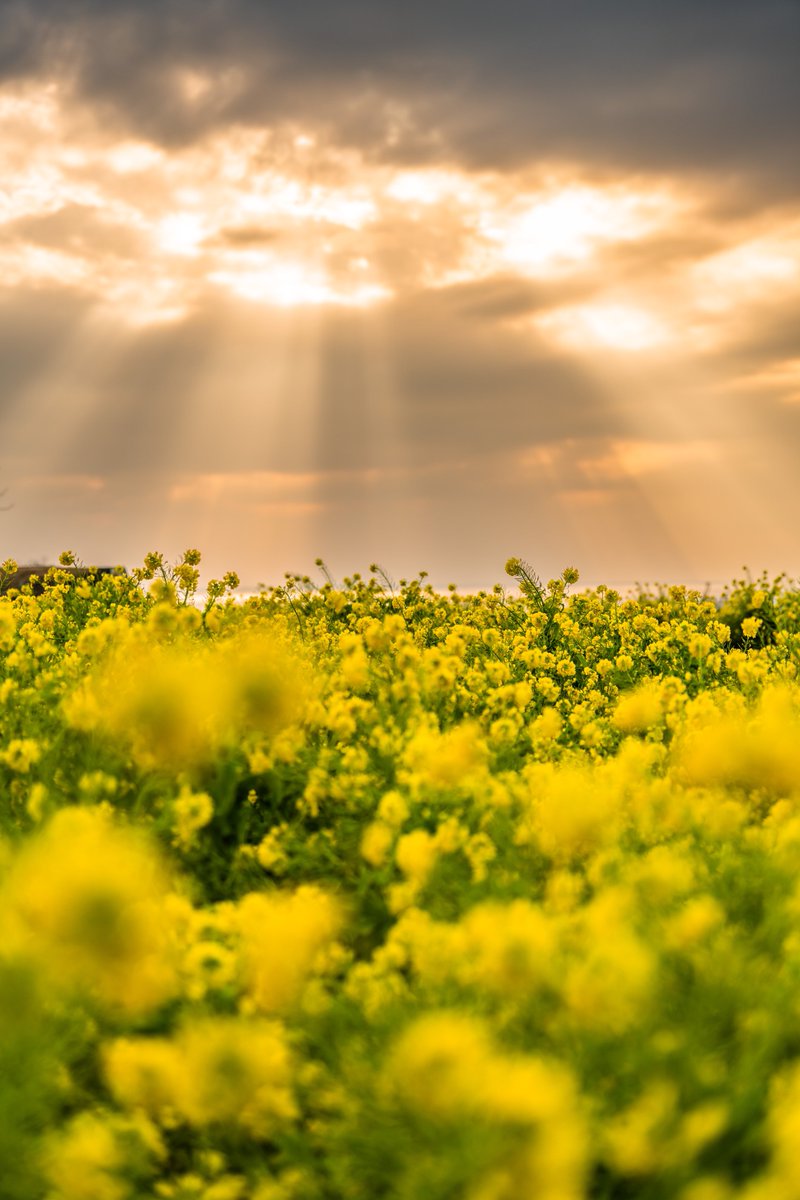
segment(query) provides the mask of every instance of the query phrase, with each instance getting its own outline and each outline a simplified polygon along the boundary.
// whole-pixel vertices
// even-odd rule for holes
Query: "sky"
[[[545,579],[574,564],[585,582],[724,582],[748,569],[800,576],[800,0],[483,0],[281,0],[0,0],[0,491],[0,558],[49,563],[69,547],[87,564],[136,566],[150,549],[172,558],[196,545],[208,574],[236,570],[247,588],[313,570],[320,555],[337,578],[379,563],[394,579],[427,570],[435,584],[474,589],[502,581],[505,559],[519,555]]]

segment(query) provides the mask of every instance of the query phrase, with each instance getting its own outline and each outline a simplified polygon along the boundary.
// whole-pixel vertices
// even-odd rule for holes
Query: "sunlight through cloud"
[[[158,227],[158,243],[162,249],[175,254],[193,256],[199,252],[199,247],[207,232],[205,223],[202,217],[195,213],[187,212],[173,214],[161,220]]]
[[[153,168],[163,161],[165,153],[149,143],[132,141],[122,143],[111,148],[107,155],[107,162],[115,172],[125,175],[146,171]]]
[[[487,199],[479,191],[462,173],[454,171],[427,170],[425,171],[404,171],[395,176],[385,189],[385,194],[392,199],[404,202],[413,202],[424,205],[432,205],[447,199],[455,200],[460,207],[466,207],[480,199]]]
[[[537,319],[536,326],[563,344],[580,349],[590,349],[596,346],[626,352],[648,351],[663,346],[671,340],[671,333],[662,321],[643,309],[628,305],[610,303],[562,309]]]
[[[652,231],[674,214],[675,206],[666,196],[621,192],[588,187],[569,186],[541,198],[527,198],[505,212],[483,215],[479,218],[478,227],[482,234],[497,245],[500,257],[521,270],[535,272],[586,261],[602,243],[636,240]]]
[[[211,272],[208,276],[210,282],[223,286],[242,298],[250,301],[267,303],[280,307],[327,304],[351,307],[363,307],[390,296],[389,290],[378,285],[360,283],[348,288],[337,288],[330,283],[323,273],[309,265],[284,261],[269,263],[259,267],[241,267],[237,269]]]
[[[725,311],[746,301],[756,300],[796,286],[800,278],[800,232],[788,229],[784,236],[764,237],[746,241],[697,264],[692,273],[698,306],[712,312]]]

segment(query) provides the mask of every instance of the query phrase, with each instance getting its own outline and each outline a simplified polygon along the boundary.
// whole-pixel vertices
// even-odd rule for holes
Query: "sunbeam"
[[[500,86],[476,105],[463,78],[446,94],[421,75],[411,92],[403,70],[384,83],[316,63],[327,83],[294,89],[286,64],[268,87],[222,41],[201,51],[202,0],[196,42],[175,57],[155,55],[145,86],[133,67],[139,14],[124,25],[134,58],[102,70],[91,38],[29,71],[0,76],[0,431],[4,485],[17,494],[12,519],[4,518],[12,552],[86,542],[104,559],[129,556],[156,540],[177,555],[190,540],[207,547],[210,567],[259,580],[323,554],[352,572],[376,559],[411,574],[420,564],[479,585],[492,580],[509,541],[529,546],[545,572],[557,569],[563,541],[588,574],[723,575],[750,557],[800,571],[792,522],[800,350],[793,313],[800,299],[800,235],[794,194],[762,154],[767,136],[750,146],[752,170],[718,139],[690,152],[648,123],[666,120],[672,75],[624,100],[614,84],[598,77],[586,139],[571,117],[578,81],[565,90],[540,71],[544,110],[527,102],[528,74],[513,98]],[[113,0],[106,22],[115,29],[127,0]],[[548,137],[545,110],[564,136]],[[263,62],[280,60],[279,38]]]

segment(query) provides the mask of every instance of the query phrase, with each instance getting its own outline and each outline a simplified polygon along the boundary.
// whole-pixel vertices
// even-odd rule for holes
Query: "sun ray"
[[[412,118],[402,104],[394,110],[397,148],[338,143],[327,125],[285,116],[264,124],[233,116],[241,76],[188,64],[172,64],[164,85],[189,122],[183,135],[159,145],[134,123],[123,131],[56,81],[0,83],[0,268],[5,290],[57,331],[51,343],[19,352],[23,367],[2,398],[3,436],[33,479],[48,470],[76,495],[92,493],[80,480],[105,479],[127,457],[158,496],[165,537],[175,535],[178,517],[222,543],[221,512],[260,515],[277,545],[274,505],[280,503],[310,538],[376,543],[382,521],[395,521],[391,540],[406,545],[409,512],[420,527],[435,507],[429,459],[462,497],[471,524],[484,529],[480,490],[490,477],[501,485],[487,504],[513,503],[491,456],[506,462],[513,438],[584,442],[547,482],[551,492],[531,491],[580,540],[580,521],[591,524],[590,553],[605,523],[633,520],[642,547],[649,527],[670,562],[689,564],[693,545],[711,541],[722,496],[740,530],[782,526],[764,472],[742,445],[775,445],[776,430],[789,429],[798,395],[797,345],[782,324],[800,294],[800,228],[790,204],[727,213],[726,187],[685,172],[623,171],[587,161],[547,158],[491,168],[430,142],[418,162],[403,146]],[[281,468],[305,483],[301,492],[278,499],[268,479]],[[745,502],[738,473],[760,490]],[[442,483],[436,502],[446,514],[451,497]],[[220,118],[192,126],[216,104]],[[238,473],[252,488],[220,482]],[[594,405],[571,402],[571,385]]]

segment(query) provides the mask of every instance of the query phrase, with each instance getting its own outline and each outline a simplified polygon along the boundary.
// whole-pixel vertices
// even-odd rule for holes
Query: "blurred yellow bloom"
[[[170,880],[157,852],[138,834],[116,827],[104,810],[67,808],[58,812],[17,858],[1,892],[6,940],[37,959],[58,986],[88,990],[104,1004],[132,1014],[149,1011],[174,994],[178,983],[169,934],[163,919],[162,907],[170,889]]]
[[[212,819],[214,812],[213,801],[207,793],[198,793],[184,787],[173,803],[173,811],[175,823],[175,838],[177,843],[185,848],[190,845],[196,832],[208,824]]]
[[[293,1070],[292,1061],[284,1031],[277,1023],[231,1017],[210,1017],[191,1021],[181,1029],[175,1039],[124,1039],[111,1044],[105,1054],[105,1071],[108,1084],[119,1103],[134,1109],[142,1108],[160,1118],[172,1111],[193,1125],[204,1126],[222,1123],[241,1125],[261,1139],[269,1135],[277,1126],[292,1120],[297,1112],[292,1086]]]
[[[42,749],[38,742],[33,739],[27,738],[20,739],[16,738],[10,741],[6,747],[0,750],[0,763],[3,763],[13,771],[24,775],[29,771],[31,766],[38,762],[41,757]]]
[[[262,1013],[279,1014],[290,1011],[299,1001],[302,992],[323,952],[331,948],[342,922],[341,912],[334,898],[311,885],[292,892],[251,893],[240,901],[234,917],[235,927],[241,939],[245,988],[255,1008]]]
[[[144,641],[134,629],[63,703],[67,720],[77,728],[99,731],[126,745],[142,767],[156,767],[173,772],[190,772],[208,762],[227,747],[238,746],[247,733],[276,734],[300,715],[307,692],[307,679],[286,641],[260,633],[208,645],[182,640],[161,644]]]
[[[454,789],[472,782],[476,774],[484,774],[487,755],[487,749],[478,727],[469,722],[443,732],[427,727],[419,729],[408,743],[404,758],[411,786],[441,790]]]

